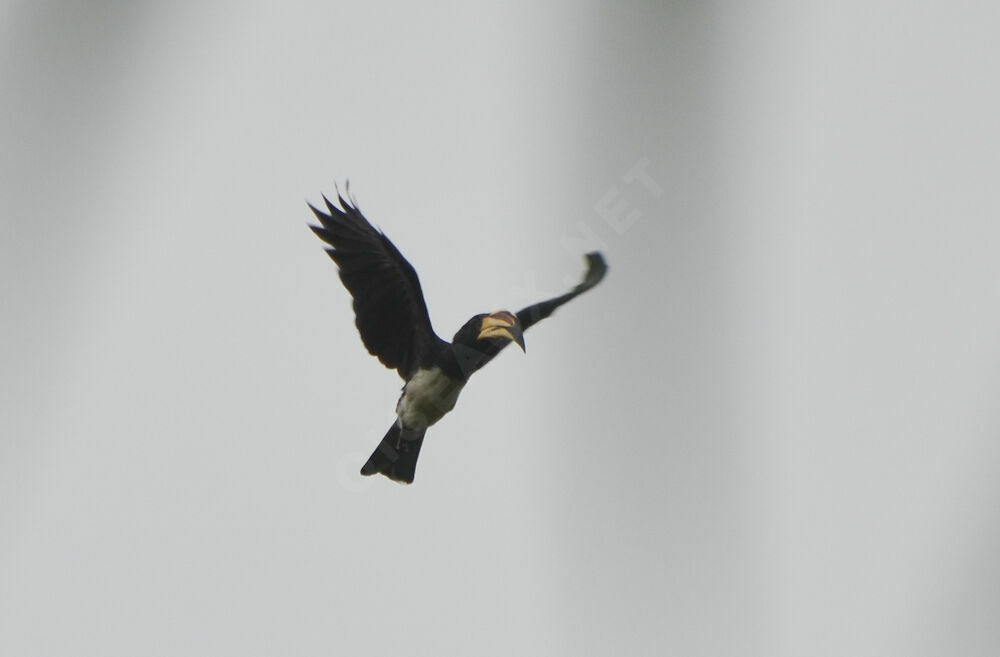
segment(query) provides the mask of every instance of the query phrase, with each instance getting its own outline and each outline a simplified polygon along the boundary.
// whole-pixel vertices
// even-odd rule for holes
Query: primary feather
[[[357,327],[365,347],[387,367],[397,370],[402,378],[408,379],[431,358],[435,342],[440,340],[433,330],[418,277],[414,269],[389,239],[367,221],[358,208],[338,194],[339,207],[324,196],[326,212],[309,204],[321,225],[310,227],[330,247],[325,250],[338,265],[340,279],[352,295]]]

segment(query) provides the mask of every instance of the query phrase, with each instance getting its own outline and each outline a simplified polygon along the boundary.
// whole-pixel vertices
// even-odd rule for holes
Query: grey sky
[[[915,3],[514,3],[501,8],[464,3],[9,2],[0,19],[0,167],[4,214],[0,275],[0,653],[15,655],[320,655],[364,650],[412,655],[988,655],[998,646],[997,494],[1000,301],[996,14],[979,5]],[[414,486],[362,478],[356,473],[392,419],[400,379],[366,354],[354,328],[349,298],[307,224],[307,207],[348,177],[360,206],[417,267],[436,330],[448,338],[469,316],[560,294],[582,274],[583,252],[600,247],[612,267],[605,282],[526,334],[527,354],[510,349],[471,381],[454,412],[429,431]]]

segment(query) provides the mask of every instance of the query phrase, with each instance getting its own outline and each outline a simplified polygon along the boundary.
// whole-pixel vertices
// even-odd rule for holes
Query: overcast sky
[[[997,11],[978,3],[535,3],[133,2],[6,2],[0,16],[0,194],[0,653],[7,655],[320,655],[366,653],[420,655],[993,655],[1000,642],[1000,515],[1000,259]],[[452,413],[429,431],[412,487],[356,473],[393,419],[400,380],[366,353],[354,328],[350,300],[308,224],[308,207],[347,179],[364,213],[390,236],[419,272],[435,329],[447,338],[472,314],[519,307],[563,292],[580,278],[585,251],[601,249],[612,268],[605,282],[528,332],[526,354],[510,349],[472,380]]]

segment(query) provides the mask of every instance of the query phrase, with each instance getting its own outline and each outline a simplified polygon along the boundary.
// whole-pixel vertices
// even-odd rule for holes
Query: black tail
[[[401,429],[395,421],[361,470],[361,474],[366,476],[381,473],[393,480],[409,484],[414,480],[415,468],[426,429],[413,431]]]

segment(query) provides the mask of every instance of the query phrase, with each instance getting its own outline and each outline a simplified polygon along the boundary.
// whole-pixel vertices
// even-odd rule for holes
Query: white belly
[[[397,404],[397,415],[403,426],[408,429],[424,429],[434,424],[448,412],[454,408],[464,383],[449,378],[437,368],[426,370],[419,370],[404,387],[403,392]]]

